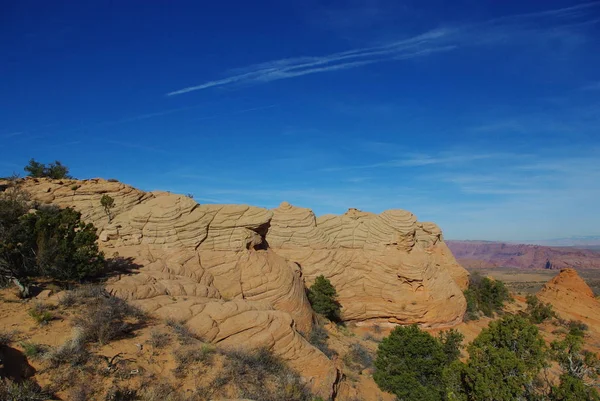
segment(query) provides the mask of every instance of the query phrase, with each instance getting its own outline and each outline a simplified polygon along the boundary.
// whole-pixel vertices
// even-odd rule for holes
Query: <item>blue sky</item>
[[[437,221],[449,239],[525,240],[600,234],[600,2],[538,1],[395,1],[391,0],[164,2],[136,1],[22,1],[1,3],[0,9],[0,176],[19,172],[31,157],[43,162],[62,160],[77,178],[110,177],[146,190],[160,189],[193,194],[200,203],[244,203],[273,208],[283,200],[315,210],[315,214],[342,213],[351,206],[376,213],[391,208],[409,209],[421,220]]]

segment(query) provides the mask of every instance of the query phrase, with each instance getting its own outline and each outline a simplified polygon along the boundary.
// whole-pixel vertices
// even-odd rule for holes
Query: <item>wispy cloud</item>
[[[9,132],[11,133],[4,134],[0,136],[0,138],[6,139],[14,137],[23,135],[25,133],[21,132]]]
[[[322,72],[352,68],[396,58],[404,59],[417,57],[435,52],[451,50],[452,46],[443,46],[439,43],[452,32],[450,30],[438,29],[406,39],[379,46],[370,47],[340,52],[318,57],[299,57],[275,60],[250,66],[242,69],[237,69],[238,73],[223,79],[211,81],[174,91],[167,94],[169,96],[177,95],[213,87],[218,87],[238,83],[262,83]]]
[[[582,87],[581,89],[585,91],[600,91],[600,81],[595,81],[597,82],[592,82]]]
[[[334,172],[352,170],[374,169],[379,168],[412,167],[419,167],[435,165],[452,165],[461,164],[478,160],[496,158],[504,158],[506,155],[502,153],[484,153],[476,154],[457,153],[455,154],[447,152],[436,155],[426,154],[409,154],[403,155],[403,157],[376,163],[360,165],[351,165],[331,167],[327,167],[319,170],[323,172]]]
[[[600,0],[574,6],[531,13],[502,17],[478,23],[449,28],[439,28],[411,37],[377,46],[359,48],[321,56],[289,58],[274,60],[231,71],[231,75],[221,79],[209,81],[169,92],[166,96],[173,96],[215,87],[222,87],[239,84],[256,84],[297,77],[311,74],[349,69],[386,61],[410,59],[453,50],[460,47],[502,42],[511,35],[511,30],[520,27],[529,32],[533,29],[538,29],[536,23],[543,22],[551,25],[550,32],[555,32],[556,28],[586,23],[594,23],[598,21],[587,18],[587,10],[600,5]]]

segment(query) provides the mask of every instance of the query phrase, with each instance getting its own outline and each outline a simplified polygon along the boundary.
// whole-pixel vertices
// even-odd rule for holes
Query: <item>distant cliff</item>
[[[477,241],[446,241],[447,245],[461,264],[466,268],[509,267],[531,269],[561,269],[570,267],[575,268],[600,268],[600,252],[586,249],[580,249],[568,247],[549,247],[537,245],[511,244],[499,242]]]

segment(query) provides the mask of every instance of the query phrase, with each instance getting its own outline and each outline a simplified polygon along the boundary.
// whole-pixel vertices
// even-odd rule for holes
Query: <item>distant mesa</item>
[[[569,247],[551,247],[536,245],[514,244],[500,242],[480,241],[445,241],[461,265],[467,268],[483,268],[506,267],[529,269],[562,269],[571,267],[581,269],[587,269],[600,268],[600,252],[587,249],[581,249]]]

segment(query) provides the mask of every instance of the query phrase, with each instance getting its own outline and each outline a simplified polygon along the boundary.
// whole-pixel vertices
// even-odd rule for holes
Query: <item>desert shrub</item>
[[[98,249],[96,229],[93,225],[82,222],[80,213],[70,208],[61,209],[53,206],[43,206],[33,213],[28,213],[29,207],[25,200],[0,199],[0,276],[19,285],[24,296],[28,296],[27,281],[33,276],[47,276],[61,280],[82,280],[97,275],[104,268],[104,256]]]
[[[89,384],[80,383],[80,384],[73,387],[68,391],[70,401],[88,401],[92,392],[90,388]]]
[[[532,323],[539,324],[546,320],[557,317],[555,313],[551,304],[542,302],[534,295],[530,294],[526,296],[527,307],[526,312],[529,316]]]
[[[7,401],[44,401],[49,399],[53,399],[53,395],[40,387],[37,383],[32,380],[26,380],[17,383],[9,380],[0,378],[0,400]]]
[[[38,325],[45,325],[51,321],[54,317],[50,311],[48,306],[38,302],[34,304],[34,305],[28,312],[28,313]]]
[[[187,401],[189,398],[182,394],[177,388],[165,381],[154,381],[143,383],[139,391],[139,399],[146,401]]]
[[[96,275],[101,272],[104,266],[104,258],[102,253],[98,250],[96,228],[90,223],[86,224],[82,222],[80,213],[70,208],[60,209],[56,207],[49,206],[38,209],[36,213],[24,216],[26,226],[31,227],[30,235],[35,238],[35,242],[31,244],[36,256],[36,261],[42,275],[65,280],[82,280]]]
[[[73,178],[68,175],[69,171],[68,167],[63,165],[60,161],[56,161],[47,165],[40,163],[36,161],[32,158],[29,163],[24,169],[30,177],[37,178],[43,178],[45,177],[53,179],[58,179]]]
[[[48,351],[48,347],[44,345],[36,343],[30,342],[23,342],[20,344],[23,349],[23,352],[26,357],[32,359],[38,359],[44,356],[47,351]]]
[[[163,348],[170,343],[171,339],[171,336],[167,333],[155,330],[152,330],[150,334],[150,338],[148,339],[148,343],[155,348]]]
[[[130,401],[139,400],[138,390],[126,387],[122,387],[117,385],[115,385],[107,391],[105,398],[106,401]]]
[[[551,356],[560,366],[565,374],[581,380],[596,380],[600,371],[600,361],[595,353],[583,349],[584,341],[584,337],[580,335],[578,331],[574,332],[570,332],[561,340],[556,340],[551,343]]]
[[[0,332],[0,347],[6,346],[11,344],[14,338],[14,332]]]
[[[55,368],[62,365],[77,366],[84,365],[91,356],[85,346],[84,338],[80,330],[75,330],[73,336],[61,345],[57,347],[49,349],[44,355],[44,359],[49,363],[51,367]]]
[[[110,223],[112,219],[111,209],[114,207],[114,200],[110,195],[106,194],[104,194],[101,198],[100,202],[108,218],[108,222]]]
[[[212,361],[215,353],[215,348],[208,344],[203,344],[200,346],[184,347],[176,350],[173,354],[177,365],[174,371],[176,377],[183,377],[186,373],[190,371],[192,366],[198,364],[202,364],[208,366],[212,365]]]
[[[503,401],[536,399],[537,394],[536,385],[537,379],[542,368],[546,366],[547,355],[544,341],[539,333],[538,328],[525,318],[518,316],[508,316],[489,324],[467,348],[470,357],[466,363],[456,360],[444,370],[444,377],[448,399],[459,400],[494,400]]]
[[[358,343],[354,343],[350,345],[349,350],[344,357],[343,362],[351,369],[357,371],[361,371],[365,369],[373,367],[373,357],[371,353],[367,348],[362,345]]]
[[[584,383],[584,381],[580,379],[567,374],[562,374],[559,379],[559,383],[557,386],[553,386],[549,398],[552,401],[578,401],[582,400],[593,401],[600,401],[600,396],[597,389]]]
[[[119,182],[118,180],[113,178],[110,178],[106,181],[111,182]]]
[[[135,327],[132,320],[137,324],[141,323],[145,318],[144,314],[138,309],[128,304],[127,302],[104,291],[100,296],[91,297],[86,299],[85,308],[74,320],[74,326],[80,328],[84,341],[89,342],[97,342],[101,344],[106,344],[115,339],[121,338],[131,333]]]
[[[442,400],[444,395],[444,388],[442,378],[443,369],[449,363],[441,341],[428,333],[420,329],[415,325],[410,326],[397,326],[379,345],[375,362],[375,372],[373,376],[375,381],[382,390],[393,393],[401,400],[412,401],[432,401]]]
[[[328,341],[329,336],[326,330],[321,325],[315,324],[313,327],[308,339],[309,343],[317,348],[326,355],[330,359],[338,353],[328,347]]]
[[[453,328],[449,330],[440,332],[438,339],[442,345],[443,352],[446,356],[447,364],[450,364],[461,356],[462,341],[464,340],[464,335]]]
[[[470,277],[469,287],[464,293],[467,303],[467,312],[464,319],[471,320],[476,320],[480,312],[489,317],[493,316],[496,313],[501,312],[505,302],[511,300],[509,292],[502,281],[489,279],[491,278],[483,277],[478,273],[473,273]]]
[[[199,342],[201,340],[184,324],[186,323],[181,322],[171,319],[167,319],[166,324],[174,331],[178,338],[179,344],[185,345]]]
[[[240,398],[256,399],[263,401],[278,401],[282,400],[295,401],[311,401],[312,397],[298,374],[292,370],[282,361],[266,349],[259,349],[251,352],[235,351],[226,353],[223,372],[212,384],[212,393],[216,392],[221,387],[228,383],[234,385]]]
[[[570,320],[567,324],[567,326],[569,330],[569,334],[576,336],[583,337],[584,337],[585,333],[589,328],[586,324],[580,321],[572,320]]]
[[[95,299],[110,296],[102,286],[93,284],[89,284],[85,285],[80,285],[73,289],[68,291],[64,291],[61,295],[58,300],[59,305],[65,307],[71,307],[77,305],[83,305],[87,304],[89,299]]]
[[[329,280],[322,275],[320,275],[315,280],[315,281],[308,291],[308,298],[313,309],[318,313],[333,321],[340,321],[340,305],[337,299],[337,293],[334,287]]]

